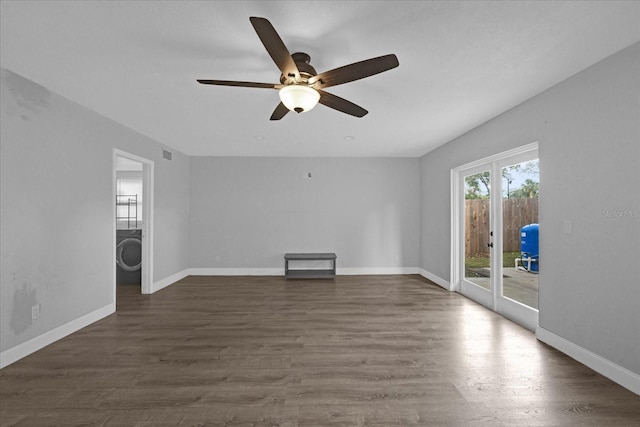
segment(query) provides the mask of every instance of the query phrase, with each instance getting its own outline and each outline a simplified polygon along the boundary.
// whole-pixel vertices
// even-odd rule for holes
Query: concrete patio
[[[534,308],[538,309],[538,274],[528,272],[524,270],[511,267],[503,267],[503,292],[504,296]],[[476,277],[471,277],[467,276],[466,279],[486,289],[490,289],[490,284],[489,269],[483,268],[480,269],[476,268],[471,270]]]

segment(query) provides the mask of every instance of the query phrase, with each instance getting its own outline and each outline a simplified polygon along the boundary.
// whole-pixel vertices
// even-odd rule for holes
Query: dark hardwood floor
[[[594,426],[640,425],[640,397],[536,340],[534,334],[457,294],[447,292],[418,276],[339,276],[334,280],[285,280],[281,277],[189,277],[150,296],[140,295],[137,286],[118,287],[118,312],[0,371],[1,426],[418,426],[426,425],[549,426],[587,425]]]

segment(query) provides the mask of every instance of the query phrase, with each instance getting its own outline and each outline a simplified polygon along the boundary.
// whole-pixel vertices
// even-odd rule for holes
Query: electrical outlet
[[[38,319],[40,315],[40,305],[38,304],[34,305],[33,305],[31,309],[31,316],[32,320]]]

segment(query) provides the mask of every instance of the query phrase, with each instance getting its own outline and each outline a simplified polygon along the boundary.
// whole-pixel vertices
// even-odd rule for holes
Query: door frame
[[[491,260],[491,290],[487,290],[474,284],[469,293],[470,286],[465,286],[464,273],[464,253],[465,249],[464,218],[464,185],[463,174],[472,174],[482,170],[489,170],[491,174],[491,194],[497,194],[502,200],[502,180],[498,179],[501,175],[501,169],[510,164],[521,162],[517,157],[526,158],[533,155],[538,158],[538,141],[477,160],[451,169],[451,227],[450,290],[461,293],[464,289],[470,297],[479,303],[496,312],[533,331],[538,327],[539,311],[518,302],[502,296],[502,250],[503,246],[502,237],[502,203],[495,203],[492,197],[490,212],[491,229],[495,232],[491,240],[493,244]]]
[[[112,201],[114,209],[112,232],[112,242],[113,246],[112,250],[113,280],[113,293],[114,305],[116,301],[116,222],[115,203],[117,192],[116,180],[117,158],[121,157],[142,163],[143,167],[143,171],[142,176],[143,180],[142,215],[142,236],[141,247],[142,253],[141,276],[141,294],[151,294],[153,286],[153,232],[154,204],[153,200],[154,192],[154,162],[146,158],[142,157],[117,149],[113,149],[112,162]]]

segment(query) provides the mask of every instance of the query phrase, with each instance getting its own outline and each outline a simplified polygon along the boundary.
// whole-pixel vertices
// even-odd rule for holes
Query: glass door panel
[[[536,159],[501,167],[502,185],[502,271],[503,275],[502,288],[502,296],[537,310],[538,305],[539,242],[538,207],[539,162]]]
[[[464,280],[491,291],[491,249],[489,245],[491,241],[491,174],[490,170],[485,170],[478,173],[464,176],[464,246]]]
[[[460,293],[532,330],[538,326],[538,273],[540,269],[540,256],[538,248],[538,188],[539,176],[537,142],[526,146],[473,162],[452,170],[452,208],[454,215],[452,234],[452,283]]]

